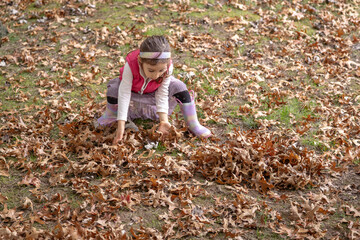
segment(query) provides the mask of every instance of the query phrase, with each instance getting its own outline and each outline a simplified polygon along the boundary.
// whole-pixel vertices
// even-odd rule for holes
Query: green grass
[[[203,108],[197,108],[197,115],[199,119],[201,119],[205,118],[205,115],[203,110],[201,109]]]
[[[312,25],[312,21],[311,21],[307,18],[305,18],[299,21],[295,21],[294,24],[296,28],[297,31],[301,32],[305,32],[308,36],[312,37],[316,32]]]
[[[88,87],[90,92],[95,93],[97,94],[94,95],[95,99],[94,97],[95,102],[100,103],[98,102],[103,102],[105,99],[102,97],[101,97],[99,93],[104,93],[104,94],[106,93],[106,89],[107,89],[105,85],[103,84],[97,85],[93,85],[93,84],[89,86]]]
[[[259,124],[260,123],[256,122],[255,117],[251,115],[246,115],[248,116],[242,116],[242,120],[245,128],[250,129],[257,129],[259,128]]]
[[[318,139],[314,131],[309,131],[311,132],[307,133],[303,136],[302,136],[300,141],[301,143],[302,144],[313,149],[317,150],[321,152],[324,152],[330,150],[325,144]]]
[[[226,133],[229,133],[233,131],[233,129],[239,127],[237,125],[233,124],[227,124],[226,127]]]
[[[200,196],[196,197],[192,200],[193,204],[206,207],[207,206],[210,204],[211,205],[215,204],[215,201],[213,197],[211,196]]]
[[[204,17],[208,17],[212,20],[217,20],[221,18],[228,18],[226,17],[234,18],[238,18],[241,16],[245,18],[246,20],[251,21],[256,21],[260,19],[260,16],[253,13],[249,11],[236,9],[230,6],[222,6],[224,7],[220,10],[214,8],[210,8],[205,11],[201,12],[192,12],[187,15],[191,17],[198,19],[204,19]]]
[[[153,120],[147,119],[146,120],[142,119],[134,119],[133,121],[137,126],[141,126],[145,129],[150,129],[154,126],[155,122]]]
[[[243,45],[241,45],[235,48],[235,52],[237,55],[238,51],[241,56],[244,55],[247,49],[247,46]]]
[[[167,150],[165,145],[161,142],[160,141],[156,149],[157,152],[162,153],[166,151]]]
[[[10,177],[0,176],[0,182],[1,186],[8,186],[5,188],[0,188],[1,190],[1,194],[4,196],[8,198],[6,202],[8,209],[16,208],[20,206],[23,202],[23,199],[26,197],[30,198],[31,194],[29,190],[33,188],[29,186],[19,185],[17,183],[22,180],[14,176],[10,173]],[[0,205],[0,211],[4,210],[3,209],[3,205]]]
[[[101,21],[90,21],[77,23],[76,26],[78,29],[81,28],[85,28],[87,27],[91,29],[100,29],[104,26],[108,27],[110,32],[111,30],[112,32],[113,28],[111,24],[110,27],[107,23],[107,25],[104,24],[105,20]]]
[[[350,87],[353,91],[358,92],[360,92],[360,83],[359,79],[352,78],[351,80]],[[360,101],[360,98],[359,99]]]
[[[226,107],[228,111],[228,115],[233,118],[241,118],[242,116],[238,114],[238,112],[239,106],[237,105],[231,105],[229,103],[227,107]]]
[[[283,4],[279,3],[277,3],[274,8],[276,12],[280,12],[282,10],[283,6]]]
[[[7,100],[6,98],[10,97],[13,92],[14,91],[10,88],[5,89],[7,90],[2,90],[2,94],[0,96],[1,103],[0,105],[2,110],[5,111],[17,108],[20,105],[24,105],[13,100]]]
[[[37,79],[35,74],[34,73],[30,73],[22,72],[17,75],[17,77],[21,83],[21,86],[29,88],[32,88],[36,86],[36,82],[35,79]]]
[[[86,98],[82,96],[81,92],[83,91],[79,90],[73,90],[71,91],[69,92],[71,93],[65,93],[64,95],[64,99],[68,100],[72,100],[72,103],[74,103],[79,106],[84,106],[85,102],[84,103],[84,99],[86,99]]]
[[[61,4],[56,1],[46,1],[48,2],[43,5],[39,5],[37,8],[35,3],[30,4],[26,9],[26,12],[43,12],[45,10],[49,9],[53,9],[61,7]]]
[[[113,0],[114,3],[118,2],[121,3],[131,3],[135,1],[132,0]]]
[[[6,36],[9,38],[9,42],[16,42],[20,40],[21,38],[21,36],[19,34],[15,33],[10,33]]]
[[[205,4],[203,2],[191,1],[190,0],[190,5],[188,5],[195,8],[204,9],[205,8]]]
[[[205,80],[204,80],[201,86],[202,86],[202,88],[206,91],[206,95],[210,95],[214,96],[218,94],[219,92],[218,90],[214,89],[212,85],[211,85],[209,81]]]
[[[170,153],[170,154],[172,157],[176,157],[180,155],[181,155],[181,151],[180,151],[176,149],[174,151],[173,149]]]
[[[271,91],[271,89],[269,85],[270,84],[264,81],[263,82],[259,82],[258,85],[261,86],[261,90],[263,90],[269,92]]]
[[[182,116],[181,109],[179,104],[178,103],[174,110],[172,115],[170,115],[174,118],[175,118],[175,114],[179,114],[177,115]]]
[[[5,111],[22,108],[26,106],[40,105],[44,102],[38,98],[35,102],[34,100],[38,94],[37,90],[35,88],[35,84],[32,77],[28,77],[26,81],[23,77],[22,79],[21,77],[20,84],[26,88],[21,88],[19,92],[15,93],[17,88],[18,87],[12,87],[14,83],[7,87],[5,85],[5,81],[3,77],[1,81],[1,86],[5,86],[5,90],[2,90],[2,94],[0,96],[1,103],[0,106],[1,110]],[[22,94],[25,94],[27,98],[28,96],[30,100],[23,102],[24,98],[23,98]],[[25,75],[29,75],[27,74],[22,74]]]
[[[215,125],[218,124],[215,120],[211,119],[206,122],[206,123],[211,125]]]
[[[146,224],[146,227],[157,229],[159,231],[161,231],[163,223],[163,222],[155,218],[151,218],[153,219],[148,220]]]
[[[8,176],[0,176],[0,184],[3,185],[4,185],[10,182],[15,181],[16,181],[16,178],[11,175],[10,176],[6,177]]]
[[[254,47],[255,45],[255,52],[262,53],[263,51],[263,47],[269,44],[270,38],[265,36],[259,36],[258,40],[255,44]]]
[[[209,66],[209,63],[206,61],[202,59],[197,58],[193,58],[189,52],[188,53],[187,51],[186,56],[183,57],[183,61],[186,66],[197,69],[201,69],[204,66]],[[182,70],[178,71],[181,72],[185,72]]]
[[[21,206],[22,202],[25,197],[28,197],[28,199],[31,195],[32,194],[28,191],[32,188],[28,187],[24,187],[26,186],[20,187],[13,187],[11,190],[3,191],[2,194],[3,195],[9,199],[6,202],[8,209],[16,208],[20,206]],[[3,210],[3,206],[1,204],[0,209],[1,212]]]
[[[70,203],[70,205],[72,209],[76,209],[80,207],[81,204],[84,200],[85,199],[78,194],[73,192],[69,192],[68,194],[67,192],[67,197]]]
[[[290,126],[292,121],[296,123],[298,123],[309,115],[315,117],[316,115],[312,111],[312,109],[315,105],[315,103],[311,101],[307,103],[303,103],[294,97],[293,99],[287,99],[285,105],[283,105],[272,111],[272,113],[266,117],[265,118],[269,120],[275,120],[280,122],[286,126]]]
[[[261,229],[257,228],[256,232],[257,236],[257,239],[266,240],[276,240],[287,239],[276,233],[269,232],[269,231],[265,229]]]
[[[162,28],[156,27],[153,28],[149,28],[144,34],[145,36],[160,35],[168,35],[169,32],[170,31]]]
[[[37,158],[35,154],[34,156],[34,153],[31,153],[29,157],[29,160],[32,162],[36,163],[37,162]]]
[[[231,99],[226,105],[226,107],[227,115],[235,119],[241,119],[243,126],[246,129],[257,129],[259,128],[259,124],[256,120],[254,116],[250,114],[240,114],[239,111],[239,106],[242,105],[246,104],[245,102],[243,103],[234,103],[234,100],[236,99]],[[233,126],[228,126],[231,127]]]
[[[111,32],[115,27],[118,26],[123,30],[126,28],[132,28],[133,25],[136,29],[141,29],[144,27],[144,23],[142,23],[132,20],[129,13],[129,9],[125,6],[123,1],[114,1],[114,3],[112,4],[103,3],[98,5],[100,10],[96,14],[97,18],[102,19],[101,21],[95,21],[88,25],[91,28],[100,28],[104,26],[108,27]],[[130,7],[132,15],[136,15],[143,16],[147,9],[141,5],[136,5],[138,6]],[[147,17],[147,24],[155,21]],[[76,25],[84,27],[87,25],[84,23],[80,23]]]

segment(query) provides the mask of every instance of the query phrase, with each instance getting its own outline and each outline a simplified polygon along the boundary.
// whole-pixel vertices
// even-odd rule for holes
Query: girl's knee
[[[108,95],[107,100],[107,102],[110,104],[118,104],[118,99],[113,97],[109,97]]]
[[[173,94],[170,95],[173,95],[179,92],[187,91],[188,90],[185,83],[178,79],[174,78],[172,78],[169,85],[169,92]]]
[[[115,98],[117,99],[119,86],[120,82],[119,78],[117,78],[119,77],[115,78],[109,81],[107,87],[107,97]],[[117,104],[117,100],[116,101]]]

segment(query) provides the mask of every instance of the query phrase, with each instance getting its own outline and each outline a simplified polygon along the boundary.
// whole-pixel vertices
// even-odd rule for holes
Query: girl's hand
[[[119,120],[118,123],[118,125],[115,137],[113,141],[113,145],[115,145],[122,141],[125,129],[125,121],[123,120]]]
[[[159,131],[164,135],[170,134],[169,133],[169,129],[170,131],[171,126],[169,122],[160,122],[158,129],[158,131]]]
[[[158,112],[160,123],[158,128],[158,132],[159,130],[163,135],[163,136],[168,134],[171,126],[169,122],[168,121],[168,117],[167,113],[159,112]]]

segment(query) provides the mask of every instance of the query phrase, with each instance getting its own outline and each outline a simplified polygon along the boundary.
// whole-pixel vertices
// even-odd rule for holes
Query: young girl
[[[126,120],[132,120],[137,118],[159,120],[161,121],[157,130],[166,135],[171,126],[168,119],[178,102],[179,102],[186,124],[191,132],[197,136],[206,138],[212,135],[210,130],[204,127],[198,122],[194,100],[190,95],[184,83],[172,76],[173,67],[171,59],[170,45],[164,36],[151,36],[144,40],[140,45],[140,49],[130,52],[126,58],[126,64],[120,70],[120,74],[119,78],[112,79],[107,86],[107,107],[103,116],[98,119],[98,123],[103,126],[109,125],[117,121],[117,129],[113,144],[120,142],[123,138]]]

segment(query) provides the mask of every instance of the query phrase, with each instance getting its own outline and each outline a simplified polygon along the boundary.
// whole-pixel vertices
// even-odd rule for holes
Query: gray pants
[[[132,92],[130,102],[128,113],[128,119],[132,120],[137,118],[157,120],[158,119],[155,96],[155,92],[143,94]],[[184,91],[188,91],[186,85],[181,81],[170,75],[169,94],[169,109],[168,113],[170,116],[178,103],[173,95]],[[100,125],[108,125],[116,121],[117,115],[118,104],[113,104],[107,103],[107,107],[105,112],[102,117],[97,120]],[[108,86],[107,93],[107,97],[118,98],[118,90],[120,81],[118,77],[109,81]]]

